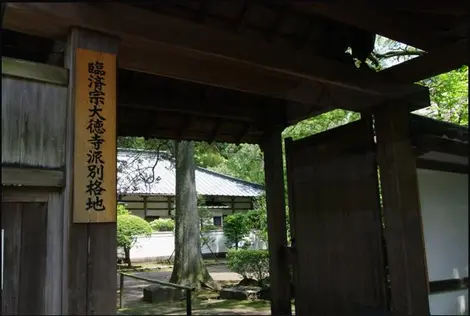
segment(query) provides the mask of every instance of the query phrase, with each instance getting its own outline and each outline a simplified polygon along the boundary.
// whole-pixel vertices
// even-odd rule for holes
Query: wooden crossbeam
[[[421,135],[413,137],[413,144],[419,149],[421,153],[432,151],[444,153],[454,155],[465,157],[469,157],[469,150],[468,143],[465,143],[452,140],[435,136],[425,135]]]
[[[363,29],[375,32],[386,37],[426,50],[432,41],[422,34],[429,34],[429,29],[419,21],[412,21],[408,19],[401,18],[394,12],[380,7],[362,6],[354,2],[341,3],[338,1],[327,3],[325,1],[303,2],[298,2],[291,4],[294,10],[322,15],[337,21]]]
[[[214,104],[210,101],[204,102],[194,98],[190,99],[179,97],[175,95],[170,97],[161,95],[156,93],[142,92],[142,91],[137,94],[133,93],[132,90],[127,89],[120,92],[119,97],[119,107],[136,108],[152,111],[178,113],[188,115],[208,117],[232,120],[248,122],[256,122],[259,111],[255,108],[241,105],[236,107],[226,107],[219,104]]]
[[[404,83],[414,83],[458,68],[465,64],[468,65],[469,57],[468,44],[468,39],[463,39],[443,48],[438,51],[433,51],[420,57],[415,58],[384,70],[379,73],[388,76],[395,81],[398,81]]]
[[[452,0],[448,1],[434,0],[398,0],[394,1],[384,0],[354,0],[354,6],[362,6],[392,10],[398,10],[414,12],[424,12],[446,14],[457,14],[468,13],[468,2],[464,0]],[[351,0],[319,0],[310,2],[331,5],[351,5]],[[297,0],[292,2],[302,3],[306,1]]]
[[[116,3],[66,3],[8,3],[3,26],[8,29],[50,38],[63,38],[71,26],[77,26],[113,35],[121,39],[119,67],[145,72],[265,95],[311,104],[310,93],[299,94],[292,91],[299,86],[311,86],[304,91],[314,90],[319,82],[349,91],[385,98],[403,99],[412,96],[427,103],[427,89],[418,86],[395,84],[371,73],[362,72],[333,61],[296,51],[286,47],[262,42],[225,31],[211,28],[188,21]]]
[[[40,168],[26,168],[4,167],[2,165],[1,175],[2,173],[2,185],[26,186],[39,187],[64,187],[64,173],[60,170],[55,170]]]

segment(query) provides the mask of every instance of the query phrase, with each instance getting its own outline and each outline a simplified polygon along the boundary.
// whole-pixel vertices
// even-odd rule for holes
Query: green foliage
[[[227,254],[228,266],[231,271],[238,273],[245,278],[251,278],[260,281],[264,279],[269,276],[269,254],[267,250],[250,250],[243,249],[239,250],[230,250]]]
[[[169,231],[173,231],[175,227],[175,222],[173,219],[169,218],[159,218],[161,219],[157,219],[150,222],[150,226],[151,226],[153,230],[163,232]]]
[[[211,169],[217,172],[235,177],[246,181],[263,185],[265,180],[264,177],[264,160],[262,151],[258,145],[250,144],[242,144],[238,145],[230,144],[225,149],[223,153],[226,158],[224,162]]]
[[[267,229],[267,218],[266,199],[264,195],[260,197],[255,201],[255,209],[248,211],[246,215],[248,218],[248,223],[250,230],[254,232],[256,236],[266,243],[268,238]]]
[[[459,69],[455,70],[424,80],[419,83],[428,87],[430,91],[431,106],[418,112],[419,113],[437,119],[461,125],[468,126],[468,66],[464,66]]]
[[[149,223],[142,218],[131,214],[126,214],[122,215],[117,215],[117,245],[124,248],[131,249],[135,244],[137,236],[150,236],[152,232],[152,229]]]
[[[285,129],[283,133],[284,138],[290,137],[294,139],[294,140],[306,137],[352,122],[361,118],[359,113],[338,109],[328,112],[327,112],[318,116],[307,119]]]
[[[122,215],[128,215],[132,213],[128,210],[127,209],[124,205],[120,204],[118,204],[117,207],[117,216]]]
[[[246,237],[250,234],[250,225],[248,217],[246,214],[247,213],[239,212],[231,215],[227,216],[224,222],[223,229],[227,247],[232,248],[238,249],[242,240],[244,246],[248,246],[248,241]]]

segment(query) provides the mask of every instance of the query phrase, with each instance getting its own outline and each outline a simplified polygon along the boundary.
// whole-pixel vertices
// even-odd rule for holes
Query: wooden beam
[[[360,0],[353,3],[358,7],[362,6],[374,8],[379,8],[385,10],[395,10],[417,12],[430,12],[444,14],[463,14],[468,13],[468,3],[464,0],[453,0],[445,2],[438,0],[415,0],[411,1],[407,0],[392,1],[386,0]],[[319,0],[311,2],[327,5],[349,5],[352,3],[347,0]],[[303,3],[304,1],[295,0],[294,3]]]
[[[269,256],[271,313],[273,315],[291,315],[291,305],[290,278],[288,258],[284,254],[284,250],[287,246],[287,235],[285,209],[284,176],[283,168],[282,139],[280,129],[274,129],[265,135],[264,141],[261,144],[264,154],[265,173],[267,208],[268,234],[268,242]]]
[[[454,173],[469,174],[469,170],[468,165],[461,164],[448,162],[429,160],[431,159],[417,158],[416,161],[416,167],[420,169],[424,169],[438,171]]]
[[[427,135],[422,135],[418,136],[414,136],[412,142],[418,149],[426,150],[426,152],[432,151],[454,155],[459,156],[465,157],[469,157],[469,145],[467,141],[467,143],[455,141],[450,139],[440,137]]]
[[[69,36],[66,46],[65,64],[70,72],[70,78],[68,92],[65,159],[66,185],[64,192],[64,259],[65,265],[63,273],[64,281],[62,289],[63,297],[63,315],[74,314],[80,315],[103,314],[112,315],[116,313],[116,229],[116,223],[104,223],[78,224],[72,222],[73,208],[74,165],[75,161],[74,153],[76,74],[77,64],[76,55],[77,49],[85,49],[112,54],[117,54],[118,42],[115,38],[77,28],[73,28],[67,31]]]
[[[72,25],[110,34],[122,39],[120,62],[122,68],[130,69],[183,79],[218,86],[288,99],[300,100],[304,103],[310,103],[312,99],[297,96],[292,90],[299,85],[309,84],[312,88],[319,82],[334,86],[367,94],[399,99],[423,93],[426,89],[416,86],[395,84],[381,79],[373,73],[363,72],[336,62],[290,49],[283,46],[265,43],[238,35],[164,15],[147,11],[116,3],[53,3],[8,3],[5,19],[5,28],[51,38],[62,38]],[[165,30],[157,32],[153,30]]]
[[[2,75],[5,75],[20,78],[24,78],[42,82],[50,83],[65,86],[68,84],[68,70],[64,68],[51,65],[44,64],[23,60],[6,57],[2,57]]]
[[[468,277],[465,277],[461,279],[448,279],[444,280],[432,281],[430,283],[430,294],[446,293],[447,292],[463,290],[468,289]]]
[[[53,45],[52,50],[46,62],[46,64],[54,65],[58,66],[64,64],[64,57],[65,45],[64,43],[59,41],[55,41]]]
[[[39,187],[64,187],[64,175],[63,171],[59,170],[55,170],[38,168],[24,168],[6,167],[2,166],[1,175],[2,173],[2,185],[26,186]]]
[[[409,126],[409,113],[406,108],[387,104],[374,112],[377,143],[377,158],[379,167],[383,206],[383,214],[385,225],[384,232],[387,252],[389,273],[391,288],[390,292],[393,310],[404,315],[429,315],[428,285],[426,260],[416,167],[415,157],[412,147]]]
[[[2,202],[23,203],[49,202],[50,190],[48,189],[42,188],[39,190],[36,188],[22,188],[14,187],[2,186]]]
[[[433,43],[430,38],[422,35],[429,34],[429,28],[418,21],[413,21],[400,16],[397,12],[385,9],[383,7],[365,6],[359,5],[355,2],[339,3],[338,2],[326,3],[324,1],[306,2],[299,2],[291,4],[292,8],[297,11],[306,12],[322,15],[339,22],[377,33],[400,42],[425,50],[430,49],[429,45]]]
[[[261,112],[261,111],[253,107],[247,107],[241,104],[231,107],[222,105],[218,102],[212,102],[210,101],[202,102],[195,98],[186,98],[176,95],[166,96],[156,92],[145,91],[133,92],[131,87],[123,87],[119,93],[118,107],[139,108],[154,111],[179,113],[187,115],[209,117],[249,122],[256,122]],[[227,101],[230,106],[233,102]]]
[[[405,83],[414,83],[458,68],[468,63],[469,58],[468,45],[468,39],[463,39],[443,48],[439,50],[433,51],[422,56],[407,61],[392,67],[385,69],[379,73],[389,77],[395,81]]]
[[[421,115],[411,114],[410,117],[410,123],[411,133],[413,138],[420,137],[420,135],[431,135],[441,137],[446,137],[451,139],[455,139],[462,142],[468,142],[468,128],[463,126],[427,117]]]

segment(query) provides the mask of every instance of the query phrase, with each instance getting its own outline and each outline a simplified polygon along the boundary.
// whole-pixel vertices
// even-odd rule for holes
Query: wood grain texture
[[[21,251],[21,255],[19,263],[20,269],[18,304],[18,314],[23,315],[44,315],[45,291],[46,258],[47,252],[47,203],[22,203],[23,215],[21,232],[22,236]]]
[[[266,192],[268,233],[269,264],[270,276],[271,313],[274,315],[291,315],[291,304],[290,279],[288,259],[284,252],[287,245],[286,216],[284,185],[284,179],[281,130],[275,129],[267,136],[262,144],[264,155]]]
[[[296,314],[303,315],[317,314],[321,315],[349,313],[354,310],[366,307],[386,311],[387,306],[385,286],[385,275],[382,248],[382,238],[376,167],[370,122],[363,120],[349,124],[335,131],[330,131],[316,135],[311,138],[287,143],[288,165],[289,208],[292,214],[291,225],[294,233],[296,254],[295,261]]]
[[[64,68],[45,64],[37,63],[34,62],[6,57],[2,57],[2,75],[32,80],[36,81],[64,86],[68,86],[68,70]]]
[[[2,77],[2,164],[20,165],[24,166],[54,168],[61,168],[64,163],[65,102],[68,88],[51,84],[10,77]]]
[[[398,97],[420,95],[425,89],[415,86],[396,84],[372,73],[360,72],[334,61],[290,49],[284,46],[265,43],[261,41],[165,15],[115,3],[95,5],[83,3],[39,4],[27,4],[9,3],[4,22],[6,28],[26,33],[53,38],[63,37],[72,25],[113,35],[122,39],[120,64],[123,68],[169,76],[172,70],[172,76],[213,85],[236,89],[246,81],[253,82],[252,87],[280,82],[283,89],[270,89],[270,94],[280,90],[286,91],[284,98],[294,97],[295,93],[286,92],[293,89],[292,80],[297,81],[297,86],[308,85],[313,82],[326,84],[371,95],[383,95]],[[250,78],[263,76],[267,79],[254,81]],[[189,61],[194,66],[195,72],[191,73],[191,67],[186,67]],[[310,103],[312,99],[304,99],[303,102]],[[155,56],[160,53],[166,60]],[[165,32],[155,32],[150,30],[165,30]],[[23,21],[33,21],[37,22],[27,24]],[[243,85],[253,92],[254,88]],[[224,72],[232,75],[223,77]],[[170,70],[164,74],[163,68]],[[211,81],[209,74],[215,76]],[[238,67],[242,72],[236,71]]]
[[[21,241],[22,233],[21,235],[22,217],[23,216],[21,203],[7,203],[2,201],[1,215],[2,225],[2,229],[4,229],[4,281],[2,295],[2,315],[18,315],[19,282],[20,272]]]
[[[78,48],[87,49],[112,54],[117,54],[118,44],[116,39],[73,27],[70,32],[66,48],[65,63],[70,72],[69,92],[67,106],[66,157],[66,187],[64,191],[64,239],[63,260],[68,263],[63,267],[63,283],[62,290],[63,300],[62,309],[65,314],[85,315],[96,313],[111,315],[116,313],[116,306],[115,302],[116,288],[115,280],[116,276],[116,223],[76,224],[72,222],[74,177],[75,117],[75,95],[76,77],[74,73],[76,64],[75,55]],[[108,297],[114,297],[111,304]],[[92,281],[89,276],[94,276]]]
[[[90,242],[88,255],[89,259],[87,281],[88,286],[87,311],[87,315],[108,315],[116,310],[116,291],[117,287],[116,280],[116,263],[117,254],[116,223],[102,223],[100,224],[89,224],[88,237]]]
[[[62,187],[64,184],[64,175],[63,171],[59,170],[44,169],[38,168],[22,168],[6,167],[2,166],[1,175],[2,173],[2,185],[17,185],[39,187]]]
[[[49,196],[49,189],[44,189],[38,190],[37,188],[33,188],[13,186],[2,186],[2,201],[5,202],[48,202]]]
[[[63,214],[62,194],[59,192],[50,192],[49,195],[47,213],[47,253],[46,262],[45,285],[45,300],[44,313],[50,315],[58,315],[62,313],[62,299],[61,295],[62,277],[62,255],[63,243],[62,236]]]
[[[74,203],[73,222],[78,223],[116,222],[116,154],[116,74],[117,66],[116,55],[77,48],[75,59],[74,77],[75,111],[75,125],[74,154],[75,158],[74,165],[74,192],[73,199]],[[90,117],[89,108],[93,106],[89,102],[89,80],[88,65],[98,61],[103,63],[105,73],[103,82],[104,104],[101,105],[101,114],[104,119],[103,124],[104,133],[102,135],[103,142],[98,149],[102,152],[103,168],[103,191],[101,196],[105,210],[101,211],[87,210],[87,201],[89,196],[86,191],[89,180],[88,176],[89,172],[87,160],[89,159],[88,154],[95,147],[88,141],[92,136],[87,129]]]
[[[387,247],[391,288],[391,301],[393,310],[401,313],[415,315],[429,315],[428,282],[424,241],[415,158],[412,147],[409,124],[410,118],[406,108],[389,104],[374,112],[377,141],[377,153],[380,175],[385,223],[385,235]]]

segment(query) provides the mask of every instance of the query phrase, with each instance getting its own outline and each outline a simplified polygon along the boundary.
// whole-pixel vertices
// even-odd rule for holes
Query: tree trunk
[[[124,252],[125,256],[124,260],[128,267],[131,268],[132,266],[130,256],[130,249],[126,247],[124,247]]]
[[[173,271],[170,280],[170,282],[200,289],[202,285],[215,289],[220,289],[219,285],[213,280],[204,264],[201,251],[199,218],[197,204],[197,196],[195,178],[194,143],[186,141],[175,142],[176,152],[176,179],[175,202],[175,255]]]

